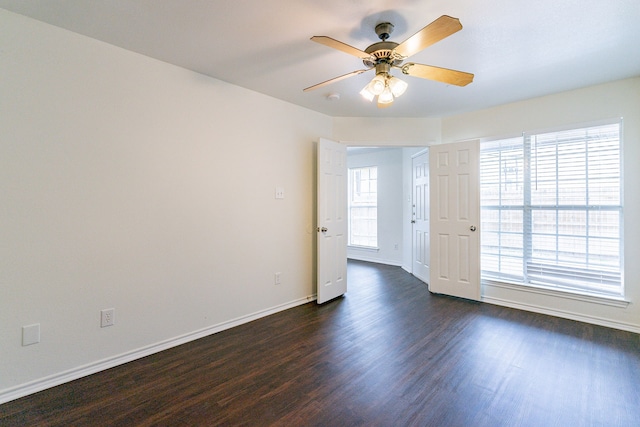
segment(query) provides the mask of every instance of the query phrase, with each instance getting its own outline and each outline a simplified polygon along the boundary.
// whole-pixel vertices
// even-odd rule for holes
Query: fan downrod
[[[388,22],[382,22],[384,23],[377,24],[375,28],[375,31],[378,36],[382,41],[386,41],[390,36],[394,29],[394,25]]]

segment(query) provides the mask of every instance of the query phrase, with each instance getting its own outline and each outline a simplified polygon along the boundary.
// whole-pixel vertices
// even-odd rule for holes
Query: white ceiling
[[[634,0],[335,0],[0,0],[0,7],[136,52],[332,116],[375,117],[441,117],[605,82],[640,75],[640,0]],[[396,25],[390,40],[401,42],[443,14],[459,18],[463,26],[462,30],[411,57],[411,61],[474,73],[475,81],[464,88],[402,75],[398,69],[393,72],[409,83],[408,91],[389,108],[381,109],[361,98],[357,92],[373,77],[373,71],[309,92],[303,92],[303,88],[364,67],[359,59],[308,40],[315,35],[326,35],[363,50],[378,40],[374,30],[375,24],[387,21]],[[338,101],[327,100],[329,93],[340,94]]]

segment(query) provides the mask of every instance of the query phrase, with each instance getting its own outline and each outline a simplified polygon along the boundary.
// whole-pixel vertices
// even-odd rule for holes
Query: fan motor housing
[[[365,52],[372,55],[377,60],[374,62],[368,59],[363,60],[364,65],[368,67],[373,67],[377,64],[381,62],[385,62],[391,65],[399,65],[402,61],[391,57],[391,53],[398,45],[398,43],[387,41],[382,41],[373,44],[366,48]]]

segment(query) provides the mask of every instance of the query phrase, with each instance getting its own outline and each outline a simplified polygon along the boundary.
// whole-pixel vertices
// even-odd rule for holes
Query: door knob
[[[474,232],[476,231],[476,226],[472,225],[471,227],[470,225],[470,229],[473,233]]]
[[[318,227],[317,230],[319,232],[326,232],[329,230],[325,227],[321,227],[323,228]]]
[[[411,220],[411,223],[414,224],[415,224],[416,221],[415,220]]]

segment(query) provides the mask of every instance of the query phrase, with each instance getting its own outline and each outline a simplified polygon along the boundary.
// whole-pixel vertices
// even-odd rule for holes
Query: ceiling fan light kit
[[[396,77],[392,76],[387,72],[380,72],[359,92],[366,100],[371,101],[378,95],[378,104],[389,104],[393,102],[394,98],[401,96],[406,90],[408,84]]]
[[[438,81],[459,86],[464,86],[472,82],[474,75],[470,73],[427,65],[414,63],[400,64],[408,57],[445,38],[462,29],[462,26],[457,18],[443,15],[400,44],[387,40],[395,27],[391,23],[385,22],[376,25],[375,31],[381,41],[371,45],[363,51],[334,39],[326,36],[313,36],[311,40],[359,58],[367,68],[349,73],[306,88],[304,91],[310,91],[355,75],[375,69],[376,75],[359,93],[367,100],[372,101],[378,96],[377,104],[380,109],[390,106],[394,99],[402,95],[408,87],[407,83],[391,74],[391,68],[398,68],[405,75]]]

